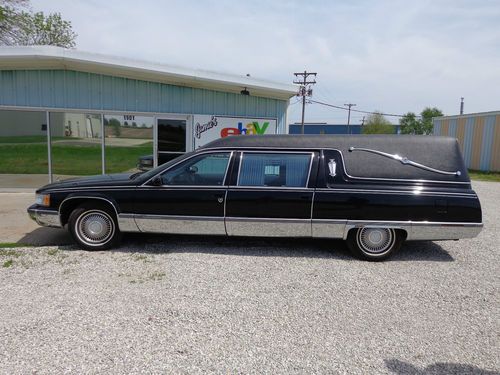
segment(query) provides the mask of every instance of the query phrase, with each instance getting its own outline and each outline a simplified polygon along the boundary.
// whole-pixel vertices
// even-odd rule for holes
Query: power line
[[[311,96],[312,92],[311,85],[316,83],[315,76],[316,78],[317,73],[313,73],[305,71],[302,73],[293,73],[297,77],[301,76],[304,79],[301,81],[294,81],[295,84],[300,84],[299,92],[296,96],[302,96],[302,114],[301,129],[301,133],[304,134],[304,118],[305,112],[306,96]],[[314,76],[314,78],[311,82],[306,79],[310,76]]]
[[[370,114],[379,114],[385,116],[400,117],[404,117],[404,115],[386,113],[369,111],[357,110],[331,104],[313,100],[309,98],[309,102],[318,104],[322,105],[339,109],[346,110],[359,113]]]

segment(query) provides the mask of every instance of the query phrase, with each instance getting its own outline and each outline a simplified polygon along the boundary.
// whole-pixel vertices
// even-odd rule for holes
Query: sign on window
[[[194,115],[194,125],[193,129],[195,142],[195,149],[217,139],[237,135],[251,135],[276,134],[277,128],[277,123],[276,119],[251,118],[244,118],[220,116],[200,115]]]

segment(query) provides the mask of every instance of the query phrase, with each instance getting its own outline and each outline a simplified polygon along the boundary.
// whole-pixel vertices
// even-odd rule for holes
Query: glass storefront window
[[[95,114],[78,113],[66,112],[50,112],[50,119],[51,140],[52,154],[52,172],[55,180],[67,178],[73,176],[90,175],[94,175],[102,173],[102,137],[101,114]]]
[[[106,173],[110,173],[133,172],[137,170],[137,166],[140,165],[145,169],[153,168],[153,131],[154,117],[131,115],[115,115],[105,114],[104,119],[105,137]]]
[[[0,110],[0,174],[32,174],[47,175],[48,169],[47,132],[46,113],[39,111],[22,111]]]

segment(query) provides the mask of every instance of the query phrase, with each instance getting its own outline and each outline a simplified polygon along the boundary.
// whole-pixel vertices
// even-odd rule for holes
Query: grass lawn
[[[500,182],[500,172],[487,172],[474,170],[470,170],[468,171],[469,177],[473,180],[478,180],[485,181]]]
[[[54,174],[71,175],[92,175],[101,173],[101,148],[99,144],[81,146],[62,144],[52,144],[52,168]],[[4,145],[0,146],[0,173],[21,174],[41,174],[48,173],[47,149],[45,144],[32,144],[20,144]],[[107,173],[117,173],[127,171],[136,167],[138,160],[140,156],[152,154],[152,143],[148,142],[139,146],[129,147],[106,147],[106,169]]]

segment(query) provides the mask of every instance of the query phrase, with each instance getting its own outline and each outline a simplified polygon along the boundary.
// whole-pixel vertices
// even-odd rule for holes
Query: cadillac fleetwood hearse
[[[122,232],[176,233],[202,235],[304,237],[345,239],[354,256],[368,260],[382,260],[394,253],[405,240],[453,240],[476,237],[482,228],[482,215],[479,199],[473,190],[456,139],[428,136],[307,136],[273,135],[269,136],[238,136],[223,138],[144,173],[106,175],[65,180],[45,186],[36,192],[36,203],[27,209],[30,215],[39,225],[68,228],[76,242],[84,249],[93,250],[108,249],[118,245]]]

